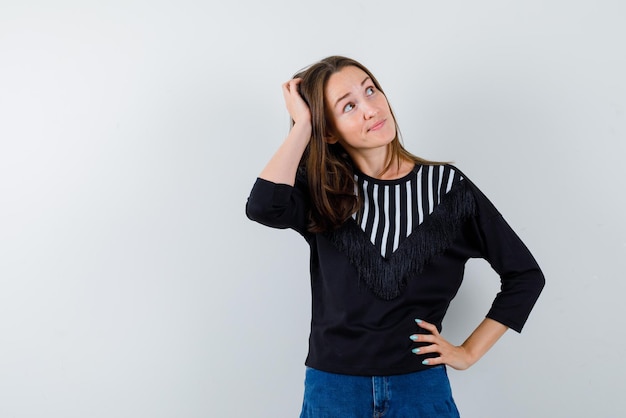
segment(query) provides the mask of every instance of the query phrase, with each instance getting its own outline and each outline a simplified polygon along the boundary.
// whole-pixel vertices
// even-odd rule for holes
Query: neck
[[[402,158],[389,161],[390,157],[376,159],[372,158],[362,158],[352,159],[362,173],[368,176],[381,180],[393,180],[401,178],[408,174],[414,168],[414,162]]]

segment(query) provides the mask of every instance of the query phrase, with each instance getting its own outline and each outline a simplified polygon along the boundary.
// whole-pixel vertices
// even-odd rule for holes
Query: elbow
[[[263,221],[267,216],[267,212],[263,206],[248,198],[245,209],[245,213],[249,220],[263,223]]]
[[[249,219],[263,225],[275,228],[284,229],[288,227],[288,224],[283,220],[284,214],[284,209],[276,208],[257,203],[251,199],[250,199],[246,205],[245,213],[248,218]]]
[[[534,288],[536,289],[536,293],[537,299],[545,286],[545,281],[546,283],[545,277],[543,273],[540,269],[537,269],[535,276],[534,283]]]

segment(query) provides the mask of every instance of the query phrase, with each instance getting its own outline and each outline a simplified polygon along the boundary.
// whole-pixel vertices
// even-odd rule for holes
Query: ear
[[[333,134],[328,134],[324,136],[324,141],[329,144],[333,144],[337,143],[339,139]]]

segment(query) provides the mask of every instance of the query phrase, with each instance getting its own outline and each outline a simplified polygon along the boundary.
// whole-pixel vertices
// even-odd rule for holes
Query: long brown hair
[[[348,66],[354,66],[364,71],[371,79],[378,91],[385,93],[374,76],[365,66],[354,60],[340,56],[330,56],[308,67],[296,74],[293,78],[301,78],[300,93],[311,110],[312,133],[311,138],[299,165],[306,170],[312,204],[309,229],[312,232],[321,232],[337,228],[359,209],[362,203],[355,191],[354,166],[350,157],[339,143],[329,144],[327,141],[333,130],[325,103],[325,88],[330,76]],[[398,165],[403,160],[413,161],[417,164],[440,164],[417,157],[407,151],[402,145],[395,116],[392,112],[396,128],[396,136],[390,144],[389,159],[383,173],[390,169],[395,161]]]

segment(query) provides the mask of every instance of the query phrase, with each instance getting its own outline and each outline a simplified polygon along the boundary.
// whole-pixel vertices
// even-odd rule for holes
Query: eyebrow
[[[350,92],[347,93],[340,97],[335,101],[334,107],[336,107],[339,102],[344,99],[350,95]],[[361,82],[361,86],[363,86],[370,78],[369,76],[365,76],[367,77]]]

